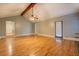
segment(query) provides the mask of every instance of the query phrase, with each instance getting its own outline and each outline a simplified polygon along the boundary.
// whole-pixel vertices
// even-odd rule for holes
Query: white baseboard
[[[64,37],[65,40],[68,40],[79,41],[79,38],[75,38],[69,37]]]
[[[68,40],[79,41],[79,38],[75,38],[69,37],[63,37],[64,40]],[[50,35],[42,34],[37,33],[37,35],[45,36],[48,37],[55,38],[55,36],[54,35]]]
[[[27,33],[29,34],[24,34],[16,35],[13,37],[24,36],[35,35],[32,33]],[[6,38],[6,36],[0,36],[0,40],[2,38]]]
[[[54,35],[50,35],[42,34],[36,33],[36,35],[44,36],[54,38]]]
[[[35,35],[33,34],[37,35],[49,37],[54,38],[56,37],[53,35],[49,35],[37,33],[36,34],[34,33],[29,33],[27,34],[23,34],[17,35],[14,37],[23,36]],[[79,38],[75,38],[69,37],[63,37],[63,39],[68,40],[79,41]],[[0,40],[2,38],[5,38],[5,36],[0,36]]]
[[[5,38],[5,36],[0,36],[0,39]]]
[[[34,33],[27,33],[29,34],[25,34],[15,35],[15,37],[22,36],[34,35],[32,34]]]

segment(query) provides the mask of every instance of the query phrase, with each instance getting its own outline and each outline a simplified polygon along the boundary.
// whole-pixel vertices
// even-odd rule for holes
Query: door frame
[[[63,21],[55,21],[55,38],[57,38],[56,33],[56,22],[61,22],[61,28],[62,36],[59,38],[63,39]]]
[[[14,21],[10,21],[15,23],[14,28],[14,36],[16,32],[16,22]],[[8,21],[5,21],[5,36],[7,36],[6,33],[6,22],[9,21],[11,20],[6,20]]]

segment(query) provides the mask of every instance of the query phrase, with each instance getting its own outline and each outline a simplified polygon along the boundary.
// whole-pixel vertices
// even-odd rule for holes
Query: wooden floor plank
[[[63,40],[61,41],[60,39],[60,42],[56,41],[56,39],[47,37],[39,36],[35,35],[37,36],[30,36],[16,37],[9,37],[2,39],[0,39],[0,55],[3,56],[13,55],[14,56],[75,56],[79,55],[79,51],[78,50],[79,48],[75,41]]]

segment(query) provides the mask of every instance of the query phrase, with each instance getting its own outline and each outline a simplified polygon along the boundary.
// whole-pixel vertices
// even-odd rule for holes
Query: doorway
[[[13,21],[6,21],[6,36],[16,35],[15,34],[15,22]]]
[[[56,21],[55,24],[55,38],[59,38],[63,39],[63,21]]]

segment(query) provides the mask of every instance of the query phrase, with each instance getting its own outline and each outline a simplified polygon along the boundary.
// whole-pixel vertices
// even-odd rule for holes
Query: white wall
[[[49,19],[45,21],[42,21],[38,23],[36,23],[36,33],[47,35],[54,36],[55,34],[55,21],[63,21],[63,33],[64,37],[74,37],[75,35],[75,33],[79,33],[79,20],[77,16],[75,15],[77,14],[69,14],[71,15],[67,15],[60,17]]]
[[[6,21],[14,21],[16,24],[16,32],[15,30],[17,36],[18,35],[24,35],[31,34],[33,32],[32,29],[32,23],[28,21],[28,20],[21,16],[16,16],[12,17],[2,18],[0,20],[0,36],[5,36],[6,26],[5,28],[6,23],[5,25]]]
[[[67,15],[60,17],[49,19],[45,21],[41,21],[41,22],[35,24],[35,29],[34,27],[34,23],[29,22],[27,19],[21,16],[9,17],[5,18],[1,18],[0,21],[0,36],[4,36],[5,34],[5,21],[9,21],[7,20],[14,21],[16,24],[16,35],[26,35],[32,33],[36,32],[35,33],[43,34],[51,36],[54,36],[55,34],[55,21],[63,21],[63,23],[64,29],[63,27],[64,34],[63,32],[65,38],[66,37],[74,37],[75,35],[73,34],[78,33],[79,33],[79,20],[77,16],[75,15],[77,14],[69,14],[71,15]]]

